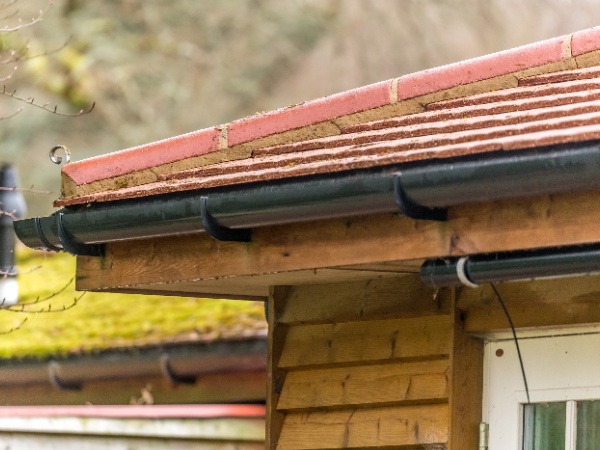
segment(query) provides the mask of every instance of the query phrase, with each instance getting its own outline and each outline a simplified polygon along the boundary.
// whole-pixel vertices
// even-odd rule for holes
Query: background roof
[[[40,299],[40,303],[23,306],[30,314],[0,310],[0,332],[7,332],[0,339],[0,358],[38,359],[43,360],[61,356],[66,357],[117,349],[141,351],[145,348],[177,344],[211,342],[222,340],[240,340],[266,337],[266,323],[264,319],[264,304],[260,302],[120,294],[85,293],[75,292],[73,280],[75,272],[75,258],[65,253],[55,254],[23,250],[18,253],[19,281],[21,295],[20,306]],[[35,311],[50,308],[55,312],[35,314]],[[71,309],[60,311],[63,306]],[[79,299],[73,308],[74,299]],[[19,310],[18,306],[11,309]]]

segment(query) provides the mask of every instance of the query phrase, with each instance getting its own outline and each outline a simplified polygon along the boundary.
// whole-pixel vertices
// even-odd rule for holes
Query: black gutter
[[[578,276],[596,274],[600,274],[600,246],[596,245],[557,248],[532,251],[523,251],[471,256],[444,260],[429,260],[423,264],[420,271],[422,281],[426,284],[438,287],[457,286],[462,284],[472,287],[487,283],[541,279],[565,276]]]
[[[121,350],[113,349],[102,352],[56,358],[47,361],[10,359],[0,362],[0,389],[43,384],[49,384],[58,389],[67,390],[81,390],[86,383],[112,381],[140,378],[163,377],[173,384],[192,384],[205,375],[223,373],[245,373],[267,371],[267,346],[266,338],[256,337],[243,340],[226,340],[205,343],[195,342],[159,346],[130,348]]]
[[[15,222],[15,229],[22,242],[32,248],[60,249],[66,237],[76,243],[90,244],[202,232],[207,222],[201,213],[202,196],[211,220],[228,229],[249,229],[261,226],[402,211],[416,218],[425,218],[430,208],[443,208],[467,203],[588,190],[600,187],[600,140],[581,143],[542,147],[527,151],[500,151],[481,155],[384,167],[376,169],[346,172],[265,183],[258,183],[211,190],[201,190],[67,208],[51,216]],[[430,218],[444,218],[438,209],[432,209]],[[58,232],[61,213],[63,233]]]

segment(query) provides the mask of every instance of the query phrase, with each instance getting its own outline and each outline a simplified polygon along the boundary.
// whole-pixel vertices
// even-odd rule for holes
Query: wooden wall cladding
[[[463,409],[466,404],[450,401],[451,392],[462,395],[462,384],[453,383],[453,365],[464,359],[462,349],[457,356],[453,344],[461,328],[455,326],[450,301],[423,288],[416,277],[408,276],[340,284],[286,287],[275,287],[269,300],[270,352],[268,433],[269,449],[299,449],[372,448],[376,447],[441,449],[453,448],[450,430],[451,422],[463,420],[451,411],[451,404]],[[385,314],[378,306],[379,302],[385,304]],[[470,442],[471,437],[461,440],[460,445]]]

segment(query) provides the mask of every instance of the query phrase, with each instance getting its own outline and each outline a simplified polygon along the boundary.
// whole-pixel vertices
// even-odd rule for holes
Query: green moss
[[[117,347],[127,347],[177,341],[212,340],[222,337],[235,337],[265,333],[263,303],[257,302],[101,293],[85,293],[74,307],[65,311],[48,313],[19,313],[0,310],[0,332],[16,327],[26,316],[28,321],[16,330],[0,336],[0,358],[45,357],[83,352],[104,350]],[[75,259],[66,253],[56,255],[26,250],[18,253],[20,296],[20,304],[34,302],[38,299],[52,299],[26,307],[34,312],[50,304],[53,311],[72,305],[82,294],[74,290]],[[64,288],[60,294],[53,295]]]

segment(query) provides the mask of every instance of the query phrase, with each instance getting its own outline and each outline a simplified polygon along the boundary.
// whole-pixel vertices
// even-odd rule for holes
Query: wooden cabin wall
[[[477,432],[481,411],[482,351],[481,341],[466,336],[461,315],[454,314],[453,294],[449,291],[435,293],[423,285],[416,276],[402,276],[347,283],[272,288],[269,304],[270,345],[267,441],[270,449],[318,449],[386,447],[393,448],[459,449],[476,448]]]

